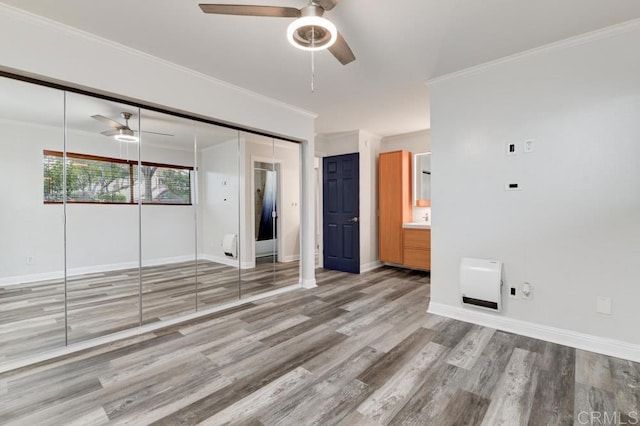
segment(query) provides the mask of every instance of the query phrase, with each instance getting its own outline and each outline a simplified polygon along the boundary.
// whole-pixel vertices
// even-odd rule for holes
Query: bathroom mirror
[[[431,152],[419,153],[414,156],[414,202],[417,207],[427,207],[431,206]]]

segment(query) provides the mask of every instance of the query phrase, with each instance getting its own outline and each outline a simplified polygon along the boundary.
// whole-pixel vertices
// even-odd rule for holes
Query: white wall
[[[381,152],[388,152],[402,150],[411,152],[413,155],[421,153],[430,152],[430,130],[423,130],[421,131],[387,137],[383,138],[381,145]],[[427,223],[431,223],[431,207],[419,207],[413,206],[413,221],[418,222],[425,222],[425,216],[428,217]],[[412,157],[412,173],[415,173],[414,165],[415,161]],[[414,183],[412,179],[412,185]]]
[[[506,286],[530,282],[533,287],[533,301],[504,298],[505,308],[502,317],[635,344],[640,343],[638,328],[638,301],[640,297],[640,111],[640,28],[636,25],[524,55],[434,82],[430,85],[432,122],[431,137],[433,180],[432,302],[459,308],[458,267],[462,256],[503,260]],[[612,297],[612,316],[596,313],[596,296]],[[522,143],[528,139],[535,139],[535,153],[522,154]],[[514,156],[505,156],[506,142],[516,142],[519,152]],[[502,189],[508,181],[522,184],[522,191],[507,192]]]
[[[405,150],[413,153],[414,154],[428,152],[430,151],[430,129],[415,132],[397,135],[389,136],[382,139],[381,152],[388,152],[400,150]]]
[[[64,224],[63,208],[61,204],[43,205],[43,149],[63,150],[62,120],[59,128],[47,126],[31,126],[0,119],[0,207],[0,283],[15,282],[8,277],[45,274],[54,271],[62,271],[64,267]],[[33,261],[28,266],[26,257],[32,257]]]
[[[360,197],[360,256],[361,272],[365,272],[379,266],[378,239],[378,174],[377,159],[381,144],[381,138],[376,135],[367,132],[359,131],[359,147]]]

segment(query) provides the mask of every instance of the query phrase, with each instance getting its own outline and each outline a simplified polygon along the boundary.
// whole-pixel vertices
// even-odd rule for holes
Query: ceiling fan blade
[[[122,128],[126,126],[114,120],[108,118],[101,115],[92,115],[91,118],[93,118],[106,124],[111,127],[118,128]]]
[[[108,130],[101,132],[102,135],[107,136],[114,136],[119,134],[121,132],[117,129],[112,129],[114,130]]]
[[[338,33],[337,38],[334,44],[327,49],[334,55],[334,57],[337,59],[344,65],[348,64],[356,59],[355,56],[345,40],[339,32]]]
[[[330,10],[338,4],[341,0],[315,0],[315,4],[316,3],[322,7],[326,11]]]
[[[173,134],[169,134],[157,132],[147,131],[141,131],[141,133],[153,134],[158,135],[171,137],[175,136]]]
[[[217,14],[252,16],[275,17],[289,17],[296,18],[300,16],[300,10],[290,7],[265,6],[253,5],[242,5],[220,4],[198,4],[204,13]]]

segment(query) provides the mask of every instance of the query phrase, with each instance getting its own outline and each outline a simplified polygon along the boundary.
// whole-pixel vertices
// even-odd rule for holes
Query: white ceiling
[[[355,53],[358,60],[344,67],[325,51],[316,54],[316,91],[310,92],[311,55],[289,46],[285,35],[290,19],[206,15],[200,11],[195,0],[113,0],[105,1],[67,0],[51,2],[39,0],[1,0],[7,4],[67,24],[293,105],[319,114],[316,124],[317,133],[330,133],[362,129],[384,136],[412,132],[430,127],[428,91],[423,82],[429,79],[573,36],[640,17],[640,0],[405,0],[401,1],[345,0],[325,15],[335,23]],[[306,0],[225,0],[220,3],[293,6],[301,9],[307,4]]]

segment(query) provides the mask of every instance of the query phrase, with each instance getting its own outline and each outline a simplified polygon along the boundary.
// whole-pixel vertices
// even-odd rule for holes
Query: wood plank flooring
[[[194,312],[197,304],[199,310],[237,300],[240,296],[247,297],[297,283],[299,274],[299,262],[279,263],[258,263],[254,269],[239,270],[229,266],[207,261],[198,261],[197,296],[195,261],[142,268],[142,323],[146,324]],[[0,287],[0,363],[21,357],[65,346],[64,296],[64,284],[61,279],[9,286]],[[140,326],[139,269],[129,269],[116,271],[81,275],[69,277],[67,281],[68,325],[68,338],[70,344]]]
[[[426,314],[429,297],[429,275],[424,273],[384,267],[360,276],[320,270],[317,274],[319,288],[289,292],[133,338],[0,375],[0,425],[99,425],[103,424],[212,425],[511,425],[635,424],[640,408],[640,365],[626,361]],[[597,423],[598,418],[617,418],[616,423]]]

